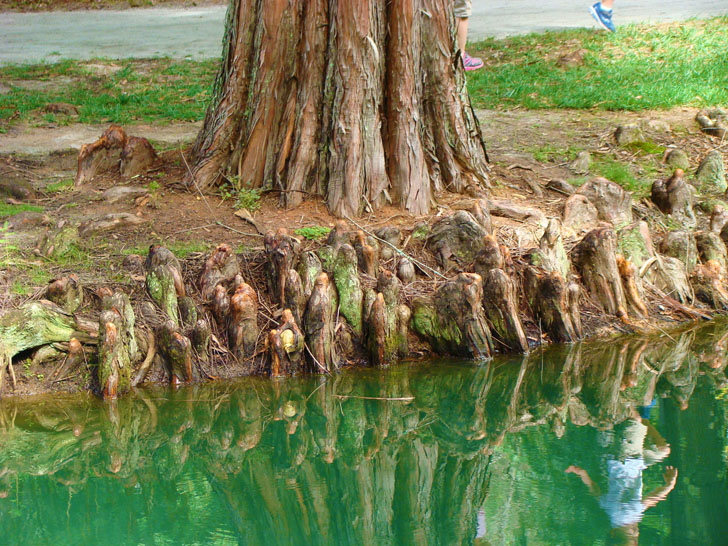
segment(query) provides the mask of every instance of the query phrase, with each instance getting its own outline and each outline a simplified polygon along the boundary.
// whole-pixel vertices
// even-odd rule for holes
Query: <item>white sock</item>
[[[605,12],[608,13],[612,13],[612,9],[610,7],[609,9],[604,7],[600,1],[599,5],[600,9]]]

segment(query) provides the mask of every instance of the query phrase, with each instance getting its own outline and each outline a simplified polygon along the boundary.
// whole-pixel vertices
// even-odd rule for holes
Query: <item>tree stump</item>
[[[264,244],[267,261],[266,262],[266,270],[268,286],[275,302],[281,306],[285,305],[285,288],[289,270],[293,266],[298,250],[298,243],[293,237],[289,236],[286,228],[279,228],[275,233],[271,231],[267,233],[264,239]]]
[[[531,253],[530,260],[531,264],[545,270],[550,272],[554,271],[559,272],[564,279],[568,278],[570,271],[571,265],[565,249],[561,232],[561,222],[553,217],[549,221],[542,237],[539,242],[539,248]]]
[[[120,154],[120,174],[124,177],[129,178],[147,173],[155,164],[158,159],[157,155],[153,147],[146,138],[140,137],[129,136]]]
[[[338,361],[333,343],[334,333],[334,325],[332,304],[328,275],[323,271],[316,280],[311,296],[307,304],[304,316],[305,337],[308,348],[308,357],[313,371],[328,372],[338,368]]]
[[[461,210],[452,215],[436,221],[427,237],[426,246],[430,251],[434,253],[443,269],[447,269],[451,258],[461,265],[473,262],[476,256],[484,247],[483,239],[487,234],[485,230],[473,217],[469,212]]]
[[[203,301],[208,302],[214,299],[217,294],[217,285],[222,284],[225,288],[229,287],[235,278],[240,272],[239,264],[231,246],[225,243],[217,245],[210,257],[206,261],[204,269],[199,281],[200,291]]]
[[[619,272],[622,282],[627,303],[633,311],[644,318],[647,318],[647,310],[643,302],[638,289],[635,268],[631,261],[627,260],[621,255],[617,255],[616,259]]]
[[[726,245],[720,236],[710,231],[701,231],[695,233],[695,240],[699,259],[704,263],[711,261],[716,262],[725,272],[727,261],[727,256]]]
[[[73,313],[83,305],[83,288],[78,278],[75,274],[52,281],[49,285],[46,291],[46,297],[69,313]]]
[[[323,270],[321,262],[315,252],[311,251],[306,251],[300,255],[296,269],[300,279],[305,300],[307,301],[310,296],[317,278]]]
[[[204,319],[198,319],[191,330],[190,339],[194,350],[198,359],[203,362],[207,363],[209,360],[209,342],[211,335],[211,330],[208,321]]]
[[[483,280],[483,302],[485,313],[494,331],[493,337],[496,343],[505,352],[528,352],[528,343],[519,317],[518,304],[514,283],[502,269],[490,269]]]
[[[379,266],[378,257],[378,246],[369,243],[366,236],[363,231],[359,230],[356,235],[356,238],[353,245],[356,252],[359,268],[362,272],[371,277],[376,277]],[[371,242],[376,244],[376,240]]]
[[[728,292],[725,287],[725,269],[718,262],[710,260],[706,263],[696,266],[691,275],[690,279],[696,298],[705,303],[718,310],[724,311],[728,310]]]
[[[177,385],[190,382],[194,379],[192,361],[192,344],[189,338],[180,333],[176,324],[173,321],[169,320],[163,324],[158,333],[159,349],[172,384]]]
[[[386,226],[375,231],[376,236],[390,244],[382,244],[380,250],[380,256],[382,260],[387,261],[394,257],[396,253],[392,247],[398,248],[402,241],[402,233],[400,229],[392,226]]]
[[[412,262],[407,258],[401,257],[398,263],[397,270],[397,276],[403,284],[407,284],[413,282],[416,278],[416,274],[414,266]]]
[[[494,269],[505,269],[505,249],[499,244],[494,236],[488,234],[483,237],[482,242],[482,249],[476,254],[473,266],[474,272],[481,276],[483,279],[487,276],[488,272]]]
[[[357,257],[354,248],[348,244],[343,244],[338,249],[333,266],[334,280],[339,298],[339,310],[357,335],[361,338],[363,333],[362,308],[363,294],[357,268]]]
[[[402,349],[406,344],[407,330],[407,322],[409,318],[409,309],[401,309],[398,305],[401,286],[397,277],[393,275],[388,271],[382,271],[378,277],[377,292],[367,315],[367,347],[371,363],[375,365],[387,365],[395,362]]]
[[[302,319],[307,301],[299,275],[295,269],[289,269],[285,289],[285,298],[284,307],[290,311],[296,324],[302,324]]]
[[[47,230],[39,242],[37,250],[41,255],[51,259],[55,259],[63,256],[70,250],[72,246],[77,244],[80,240],[77,226],[64,221],[55,228]]]
[[[225,328],[228,315],[230,311],[230,297],[227,289],[222,283],[215,286],[215,291],[212,303],[212,307],[213,315],[217,323],[220,328]]]
[[[556,271],[542,273],[532,267],[527,267],[524,272],[524,292],[536,322],[541,330],[547,334],[552,341],[564,343],[574,342],[578,339],[581,328],[578,305],[578,285],[574,291],[569,284],[567,285],[560,273]],[[574,324],[574,314],[578,321],[578,329]]]
[[[688,273],[692,272],[698,261],[698,251],[695,238],[690,231],[680,231],[668,232],[664,237],[660,245],[660,252],[665,255],[682,261],[685,265]]]
[[[616,260],[616,234],[611,228],[603,227],[590,231],[575,247],[572,254],[572,260],[581,275],[584,284],[591,296],[597,300],[606,312],[616,315],[626,321],[627,316],[626,307],[627,304]]]
[[[684,171],[681,169],[676,169],[672,176],[666,180],[656,180],[653,184],[651,192],[651,196],[652,200],[663,213],[672,216],[677,221],[687,227],[694,227],[697,222],[693,209],[693,196],[691,188],[684,179]]]
[[[158,265],[148,272],[146,278],[146,284],[148,292],[151,298],[165,314],[168,318],[172,320],[175,324],[179,325],[178,304],[177,291],[175,287],[178,272],[168,265]]]
[[[128,297],[119,291],[102,301],[102,312],[99,318],[99,331],[98,350],[99,358],[98,377],[104,398],[112,399],[128,391],[131,386],[132,367],[139,359],[139,350],[135,334],[135,319],[133,310]]]
[[[283,311],[279,328],[270,331],[268,339],[269,354],[271,362],[271,376],[276,377],[294,374],[302,370],[303,354],[305,342],[305,338],[289,309]]]
[[[245,282],[238,285],[230,301],[230,315],[228,335],[229,346],[234,356],[240,360],[250,357],[255,352],[259,331],[257,323],[258,307],[258,298],[256,292]]]
[[[127,137],[123,128],[117,125],[111,125],[103,134],[100,138],[93,143],[82,145],[78,158],[77,173],[74,181],[74,185],[79,186],[91,179],[97,174],[118,169],[120,161],[120,155],[127,141]]]
[[[73,316],[52,302],[44,300],[27,302],[17,309],[9,310],[0,315],[0,388],[2,388],[3,379],[6,368],[10,373],[15,385],[15,377],[12,365],[12,358],[23,351],[56,342],[67,342],[73,337],[88,339],[88,335],[84,336],[77,333],[82,329]]]
[[[415,332],[429,342],[436,353],[479,358],[489,358],[493,353],[493,344],[490,332],[486,322],[482,306],[483,290],[481,276],[471,273],[461,273],[455,279],[444,283],[431,298],[416,298],[413,302],[412,327]]]

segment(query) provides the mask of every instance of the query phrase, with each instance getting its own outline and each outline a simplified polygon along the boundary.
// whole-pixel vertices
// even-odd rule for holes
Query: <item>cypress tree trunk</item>
[[[451,0],[309,0],[305,2],[232,0],[228,12],[222,65],[216,80],[212,102],[193,150],[193,169],[188,181],[205,190],[233,176],[245,187],[279,190],[282,206],[295,207],[306,194],[321,195],[334,215],[357,215],[367,206],[375,209],[389,202],[418,215],[429,210],[435,193],[444,189],[461,193],[468,185],[487,186],[486,150],[467,93],[461,59],[454,46],[454,20]]]

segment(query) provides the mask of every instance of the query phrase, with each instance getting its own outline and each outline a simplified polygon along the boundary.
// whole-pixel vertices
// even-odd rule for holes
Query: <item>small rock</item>
[[[562,224],[564,227],[572,230],[577,233],[579,233],[593,229],[597,225],[598,219],[598,212],[595,206],[583,195],[577,193],[568,198],[565,203]]]
[[[722,229],[728,222],[728,211],[720,204],[715,205],[711,214],[710,221],[710,230],[716,233],[721,233]]]
[[[648,127],[654,131],[665,133],[670,133],[672,130],[670,124],[662,120],[656,119],[652,119],[647,122]]]
[[[44,110],[49,113],[62,114],[71,116],[72,115],[78,115],[78,108],[74,105],[67,103],[50,103],[45,106]]]
[[[478,223],[489,233],[492,231],[492,226],[490,214],[490,204],[488,200],[484,198],[480,198],[478,199],[468,199],[456,202],[451,205],[452,210],[466,210],[471,213]]]
[[[687,267],[687,271],[691,272],[696,265],[698,252],[696,242],[691,232],[681,230],[666,233],[660,245],[660,253],[681,260]]]
[[[144,259],[140,255],[136,254],[129,254],[123,259],[122,263],[122,267],[130,271],[135,272],[142,272],[144,269]]]
[[[622,226],[632,222],[632,197],[617,184],[604,178],[598,177],[586,183],[576,192],[586,197],[597,209],[599,218],[607,222],[611,223],[616,227]]]
[[[655,254],[649,227],[645,221],[639,221],[624,227],[617,232],[617,246],[619,251],[623,256],[631,261],[635,266],[638,269]]]
[[[562,179],[552,179],[546,184],[546,188],[552,191],[563,194],[568,196],[572,195],[576,192],[576,188],[564,180]]]
[[[35,191],[30,183],[24,180],[0,180],[0,196],[9,197],[23,201],[32,199],[36,197]]]
[[[545,228],[547,224],[547,220],[544,214],[539,210],[534,208],[517,205],[509,200],[497,200],[490,203],[491,210],[490,211],[491,215],[509,218],[536,225],[540,227]]]
[[[676,169],[673,175],[666,180],[656,180],[653,184],[651,194],[652,200],[663,213],[671,216],[680,224],[687,227],[695,227],[697,221],[693,209],[693,191],[684,179],[684,173],[682,169]]]
[[[397,273],[398,278],[403,282],[401,283],[407,284],[415,280],[415,270],[414,266],[410,260],[404,257],[402,257],[399,262],[398,266]]]
[[[157,154],[152,146],[146,138],[140,137],[129,136],[126,141],[120,155],[120,172],[122,176],[130,178],[148,172],[154,165],[157,160]]]
[[[726,173],[725,166],[722,155],[719,150],[713,150],[706,155],[701,162],[695,174],[701,191],[707,193],[724,193],[728,187],[726,180]]]
[[[77,227],[62,220],[54,230],[48,230],[40,240],[37,248],[37,252],[46,257],[54,259],[64,255],[79,239],[79,232]]]
[[[701,110],[696,116],[696,120],[700,127],[701,131],[711,136],[714,136],[724,140],[728,134],[728,113],[721,109],[714,109],[710,110]]]
[[[141,218],[129,213],[110,213],[97,218],[91,219],[84,222],[79,226],[79,235],[86,236],[95,233],[109,230],[121,227],[137,225],[145,222]]]
[[[640,127],[636,124],[628,124],[626,125],[621,125],[616,128],[614,135],[615,140],[618,145],[623,146],[634,143],[645,141]]]
[[[143,187],[123,186],[114,186],[103,192],[102,197],[110,204],[125,198],[134,198],[148,193],[147,189]]]
[[[484,247],[483,238],[487,233],[468,211],[459,211],[454,214],[440,219],[433,224],[426,243],[427,248],[435,254],[442,267],[447,267],[448,260],[453,257],[462,263],[468,263],[473,261],[476,254]]]
[[[687,171],[690,167],[689,159],[686,153],[682,149],[676,148],[669,148],[665,153],[663,158],[663,162],[670,166],[674,168],[679,168]]]
[[[40,212],[28,211],[23,211],[4,220],[7,224],[8,229],[16,231],[19,231],[28,229],[42,225],[46,225],[50,223],[50,218],[46,215]]]
[[[697,247],[699,257],[702,263],[706,263],[711,260],[719,263],[723,270],[726,268],[727,253],[722,231],[720,236],[710,231],[701,231],[695,233],[695,240]],[[725,234],[728,238],[728,233]]]
[[[402,240],[402,234],[400,229],[392,226],[386,226],[377,230],[375,234],[378,238],[390,244],[380,244],[380,256],[385,261],[390,259],[396,254],[392,247],[398,248]]]
[[[570,169],[577,173],[581,174],[585,174],[589,172],[590,167],[591,163],[591,157],[589,152],[585,150],[579,152],[574,160],[570,165]]]

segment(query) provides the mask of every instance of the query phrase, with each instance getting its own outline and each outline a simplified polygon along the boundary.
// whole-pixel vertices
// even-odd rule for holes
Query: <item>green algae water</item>
[[[490,362],[444,361],[404,364],[384,370],[351,370],[329,377],[305,377],[274,381],[260,378],[179,389],[144,389],[111,404],[84,395],[0,400],[0,544],[141,544],[342,545],[585,544],[728,545],[728,400],[721,398],[726,387],[728,326],[713,324],[667,336],[558,347],[524,357],[501,358]]]

